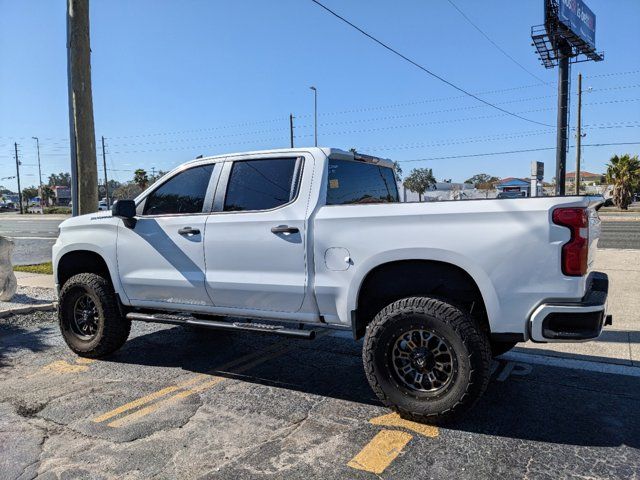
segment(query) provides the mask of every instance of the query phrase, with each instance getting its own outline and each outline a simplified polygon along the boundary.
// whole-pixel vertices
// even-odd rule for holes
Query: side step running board
[[[275,334],[292,337],[307,339],[311,340],[315,338],[316,332],[313,330],[307,330],[286,328],[280,325],[264,324],[248,322],[228,322],[215,320],[199,319],[187,315],[157,314],[131,312],[126,315],[126,319],[155,323],[162,323],[180,325],[189,325],[220,330],[235,331],[250,331]]]

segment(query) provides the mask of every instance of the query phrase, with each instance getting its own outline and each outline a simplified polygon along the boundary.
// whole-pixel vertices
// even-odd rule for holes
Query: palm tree
[[[432,169],[428,168],[414,168],[404,181],[404,187],[413,192],[418,193],[419,197],[419,201],[422,201],[422,196],[428,188],[436,184],[436,180],[433,174]]]
[[[613,184],[613,203],[619,208],[623,210],[627,210],[632,201],[632,193],[640,184],[640,162],[637,155],[631,158],[629,154],[620,156],[614,155],[607,166],[606,179],[608,183]]]
[[[140,168],[134,171],[134,183],[138,185],[142,190],[146,189],[147,186],[149,182],[149,180],[147,172],[143,169]]]

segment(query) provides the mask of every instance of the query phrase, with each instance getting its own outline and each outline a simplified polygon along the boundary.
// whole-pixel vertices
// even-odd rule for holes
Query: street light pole
[[[18,191],[19,200],[20,214],[24,214],[23,203],[22,194],[20,180],[20,168],[19,170],[20,163],[19,159],[17,143],[14,143],[15,152],[16,168],[16,172]]]
[[[317,148],[318,144],[318,140],[317,121],[317,90],[315,86],[311,86],[310,89],[313,90],[314,94],[314,133],[315,145]]]
[[[36,140],[37,154],[38,163],[39,177],[39,194],[41,207],[44,208],[43,199],[43,188],[42,181],[41,166],[40,157],[39,142],[39,138],[37,137],[32,137],[32,139]]]

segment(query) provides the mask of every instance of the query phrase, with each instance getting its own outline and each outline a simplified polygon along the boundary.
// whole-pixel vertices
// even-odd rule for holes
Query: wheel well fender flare
[[[358,307],[358,299],[366,279],[374,270],[387,264],[402,261],[428,261],[441,263],[456,267],[466,273],[476,285],[484,303],[490,325],[492,321],[500,316],[500,303],[492,281],[484,270],[475,262],[461,254],[447,250],[439,249],[410,248],[390,250],[371,257],[359,266],[357,274],[351,280],[348,290],[346,302],[347,311],[353,323],[353,313]]]

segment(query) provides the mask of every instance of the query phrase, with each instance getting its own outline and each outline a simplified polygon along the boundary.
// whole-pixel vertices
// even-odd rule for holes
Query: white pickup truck
[[[391,161],[325,147],[255,152],[197,159],[174,169],[133,200],[119,200],[111,211],[76,217],[63,222],[53,252],[55,277],[59,295],[59,323],[65,340],[74,353],[96,358],[115,352],[127,339],[133,320],[314,338],[316,328],[327,327],[352,331],[355,340],[364,337],[363,360],[369,383],[383,402],[408,418],[436,423],[451,420],[472,406],[488,385],[491,357],[506,352],[518,342],[569,342],[595,339],[612,319],[605,311],[608,283],[606,274],[590,271],[601,226],[595,209],[600,201],[580,196],[417,203],[401,203]]]

